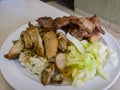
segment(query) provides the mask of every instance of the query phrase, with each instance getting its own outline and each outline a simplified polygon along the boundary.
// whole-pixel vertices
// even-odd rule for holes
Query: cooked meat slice
[[[51,83],[56,83],[61,84],[63,80],[63,78],[61,74],[56,74],[54,75],[53,75],[51,79]]]
[[[4,56],[9,59],[15,59],[19,56],[20,52],[24,49],[24,43],[21,37],[17,42],[16,40],[16,43],[10,48],[9,52],[5,55]]]
[[[69,33],[73,36],[80,40],[82,40],[87,34],[88,36],[88,32],[84,30],[80,30],[77,28],[71,28],[70,30],[69,28]]]
[[[57,69],[61,72],[63,72],[65,68],[65,64],[66,60],[65,55],[64,53],[58,53],[55,60],[56,60],[55,63],[57,67]]]
[[[76,35],[77,35],[79,30],[77,30],[79,29],[74,27],[74,29],[72,26],[71,29],[70,27],[68,31],[72,36],[76,37]]]
[[[105,31],[101,28],[100,21],[96,15],[93,16],[88,19],[91,21],[92,21],[96,28],[100,33],[105,34]]]
[[[59,17],[55,19],[54,20],[54,25],[56,29],[62,28],[63,27],[71,23],[70,22],[70,21],[68,17]]]
[[[95,42],[100,40],[101,36],[100,34],[95,34],[97,35],[93,35],[89,37],[88,36],[88,40],[91,42]]]
[[[53,29],[53,21],[51,17],[42,17],[38,18],[38,20],[36,20],[39,24],[41,26],[48,29]]]
[[[33,44],[35,44],[37,40],[36,30],[34,29],[30,30],[27,31],[30,37]]]
[[[54,59],[57,53],[58,48],[57,50],[58,46],[58,42],[57,37],[54,31],[50,31],[43,34],[43,39],[45,47],[46,55],[48,59],[48,61],[53,62],[54,62]]]
[[[90,33],[92,33],[93,29],[94,31],[95,26],[89,19],[85,18],[81,18],[80,21],[82,23],[83,27],[80,27],[81,31],[82,29],[85,30],[86,30]]]
[[[94,31],[95,26],[89,19],[85,18],[77,18],[70,21],[74,24],[77,25],[78,25],[81,30],[85,30],[90,33],[92,33],[93,29]]]
[[[36,51],[37,55],[42,56],[43,58],[44,54],[44,49],[43,45],[42,38],[39,33],[37,28],[35,27],[31,29],[28,29],[27,31],[33,43],[35,51]]]
[[[35,47],[37,55],[42,56],[43,58],[44,54],[44,50],[42,38],[39,33],[37,28],[36,30],[37,40],[38,41],[34,43],[36,43],[36,47]]]
[[[25,49],[28,49],[33,47],[33,44],[29,35],[27,32],[28,31],[23,31],[21,34],[22,37],[25,45]]]
[[[69,18],[71,20],[76,19],[78,17],[70,15]]]
[[[43,85],[46,85],[50,83],[51,78],[54,73],[55,69],[55,65],[53,64],[49,64],[51,65],[47,67],[41,74],[41,81]]]
[[[67,46],[67,40],[66,36],[62,33],[58,33],[58,48],[63,52],[66,50]]]

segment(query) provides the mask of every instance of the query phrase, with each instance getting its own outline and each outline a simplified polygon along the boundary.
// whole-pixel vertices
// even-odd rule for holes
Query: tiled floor
[[[75,11],[73,11],[59,4],[55,1],[51,1],[46,3],[48,3],[48,4],[61,10],[71,15],[74,15],[78,17],[84,16],[88,17],[86,16],[90,16],[92,15],[88,13],[81,10],[75,8]],[[111,33],[115,38],[120,39],[120,25],[115,25],[117,24],[112,23],[101,18],[100,17],[101,24],[105,26],[107,31]]]

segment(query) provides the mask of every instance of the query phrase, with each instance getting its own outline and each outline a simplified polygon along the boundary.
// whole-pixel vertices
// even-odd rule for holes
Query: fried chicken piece
[[[50,82],[52,83],[56,83],[61,84],[63,81],[63,76],[61,74],[57,73],[53,75]]]
[[[78,17],[71,15],[69,17],[70,20],[76,19]]]
[[[28,49],[33,47],[33,44],[29,35],[27,31],[23,31],[21,34],[22,37],[25,44],[25,49]]]
[[[67,46],[67,40],[66,36],[62,33],[60,33],[62,32],[58,33],[58,48],[63,52],[66,50]]]
[[[44,50],[42,38],[39,33],[37,28],[34,26],[30,26],[27,30],[28,33],[34,46],[35,51],[37,54],[38,55],[43,57],[44,55]]]
[[[24,43],[21,37],[19,40],[17,40],[15,44],[10,48],[9,52],[5,55],[3,56],[9,59],[15,59],[19,56],[20,52],[24,49]]]
[[[50,66],[49,66],[44,70],[43,71],[41,74],[41,81],[43,85],[46,85],[50,83],[51,79],[52,75],[53,76],[55,69],[55,64],[50,64]]]
[[[54,25],[56,29],[62,28],[63,27],[69,24],[70,24],[70,19],[69,18],[64,16],[65,17],[59,17],[55,19],[54,20]]]
[[[54,31],[50,31],[43,34],[43,39],[45,47],[46,55],[48,59],[48,61],[52,62],[56,61],[54,59],[57,53],[58,47],[58,42],[56,34]]]
[[[76,19],[72,19],[71,21],[74,25],[78,25],[80,30],[84,30],[88,32],[88,33],[92,33],[93,29],[94,31],[95,26],[89,19],[85,18],[74,18]]]
[[[100,21],[96,15],[93,16],[88,19],[91,21],[92,21],[96,28],[100,33],[105,34],[105,31],[101,28]]]

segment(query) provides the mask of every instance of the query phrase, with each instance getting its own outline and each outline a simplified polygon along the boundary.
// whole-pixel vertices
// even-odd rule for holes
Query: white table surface
[[[23,25],[29,22],[29,21],[33,21],[37,19],[37,18],[42,16],[46,16],[59,17],[57,16],[69,15],[59,10],[44,3],[38,0],[0,0],[0,47],[1,47],[6,38],[13,32],[18,28]],[[3,77],[0,71],[0,90],[14,90],[6,81]],[[120,90],[119,86],[120,84],[120,77],[116,82],[109,90]],[[119,43],[119,40],[118,41]]]

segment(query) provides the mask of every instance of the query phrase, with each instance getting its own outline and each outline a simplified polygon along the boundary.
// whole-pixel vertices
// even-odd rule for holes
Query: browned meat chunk
[[[54,20],[54,25],[56,29],[62,28],[63,27],[71,23],[70,22],[70,21],[68,17],[59,17]]]
[[[36,20],[39,24],[41,26],[47,29],[48,29],[52,30],[53,28],[53,21],[51,17],[42,17],[38,18],[38,20]]]
[[[39,33],[37,28],[33,26],[32,26],[28,28],[27,31],[29,35],[34,46],[34,48],[37,54],[38,55],[43,57],[44,55],[44,49],[43,45],[42,38]]]
[[[78,18],[75,16],[71,16],[73,15],[69,16],[69,19],[72,20]]]
[[[11,59],[15,59],[19,56],[20,52],[24,49],[24,43],[22,39],[21,38],[17,41],[16,42],[10,49],[8,53],[9,54],[4,55],[6,58]]]
[[[65,55],[64,53],[58,53],[56,57],[56,59],[55,63],[57,67],[57,69],[61,72],[63,72],[65,68],[65,64],[66,60]]]
[[[52,83],[56,83],[61,84],[63,80],[63,79],[62,75],[57,73],[58,74],[53,75],[50,82]]]
[[[94,31],[95,26],[89,19],[85,18],[81,18],[80,21],[82,23],[82,27],[81,25],[80,28],[81,30],[85,30],[89,32],[90,33],[92,33],[93,29]]]
[[[85,18],[77,18],[70,21],[72,22],[72,23],[79,26],[80,30],[85,30],[90,33],[92,33],[93,29],[94,31],[95,26],[89,19]]]
[[[91,21],[92,21],[96,28],[100,33],[105,34],[104,30],[101,28],[100,21],[97,17],[96,15],[93,16],[88,19]]]
[[[55,65],[54,64],[50,64],[50,66],[45,69],[41,74],[42,76],[41,77],[41,81],[43,85],[46,85],[50,83],[51,79],[52,75],[53,76],[55,69]]]
[[[50,31],[43,34],[43,39],[45,47],[46,55],[48,59],[48,61],[53,62],[54,62],[54,59],[57,53],[58,47],[58,42],[56,34],[54,31]]]
[[[58,48],[63,52],[66,50],[67,46],[67,40],[66,36],[62,33],[58,33]]]
[[[89,37],[88,36],[88,40],[91,42],[95,42],[100,40],[101,36],[100,34],[95,34],[97,35],[93,35]]]
[[[88,36],[88,32],[84,30],[80,30],[77,28],[70,28],[69,31],[70,34],[80,40],[81,40],[85,37],[86,37],[87,34]]]
[[[27,32],[28,31],[23,31],[21,34],[22,37],[25,44],[25,49],[28,49],[33,47],[33,44],[29,35]]]
[[[35,51],[36,50],[37,55],[42,56],[43,58],[44,54],[44,50],[42,38],[39,33],[37,28],[36,30],[37,40],[35,41],[38,41],[34,43],[36,43]]]

